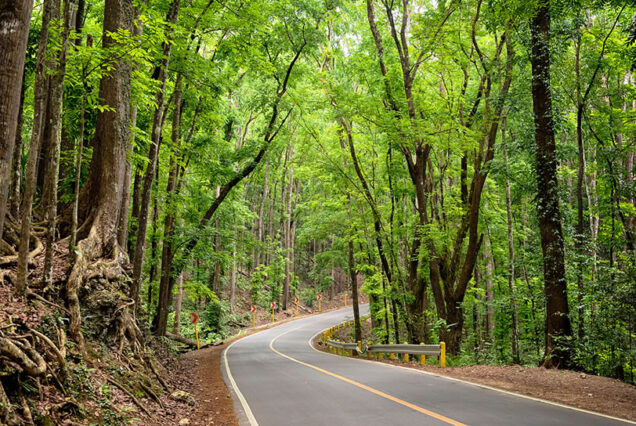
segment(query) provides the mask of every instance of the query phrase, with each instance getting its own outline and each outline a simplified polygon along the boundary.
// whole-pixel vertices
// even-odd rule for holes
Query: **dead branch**
[[[169,332],[166,332],[166,337],[167,337],[178,342],[185,344],[191,347],[196,348],[198,344],[194,341],[183,337],[178,335],[173,334]]]

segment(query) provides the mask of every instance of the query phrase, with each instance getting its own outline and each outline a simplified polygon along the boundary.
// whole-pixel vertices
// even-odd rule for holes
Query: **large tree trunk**
[[[550,53],[549,49],[550,31],[550,1],[538,7],[536,16],[531,20],[532,48],[531,56],[532,72],[532,92],[535,128],[536,156],[536,169],[538,189],[538,214],[543,257],[546,304],[546,343],[544,359],[542,365],[546,367],[568,368],[571,364],[571,348],[568,341],[572,334],[567,297],[567,284],[565,279],[564,246],[558,196],[557,163],[550,86]]]
[[[68,308],[70,312],[69,332],[72,338],[79,344],[81,352],[85,352],[83,336],[81,332],[81,318],[78,291],[85,277],[90,262],[98,258],[112,257],[116,266],[119,261],[119,253],[117,241],[117,228],[123,190],[127,144],[129,140],[129,116],[131,67],[123,60],[114,64],[112,72],[101,79],[100,85],[99,98],[113,109],[98,112],[93,146],[93,155],[87,182],[82,190],[84,201],[82,214],[84,234],[88,233],[87,237],[78,243],[79,256],[72,270],[66,287]],[[110,47],[118,43],[108,35],[121,30],[131,32],[132,27],[133,9],[132,0],[105,0],[103,47]]]
[[[16,135],[18,114],[20,107],[20,98],[27,41],[30,25],[32,5],[32,0],[3,2],[0,6],[0,241],[2,240],[5,214],[10,183],[12,158]]]

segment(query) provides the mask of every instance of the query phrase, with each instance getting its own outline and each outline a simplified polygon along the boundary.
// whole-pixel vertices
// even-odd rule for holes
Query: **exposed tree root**
[[[63,377],[66,377],[66,364],[65,355],[61,351],[48,337],[41,333],[35,330],[31,330],[31,334],[32,333],[46,343],[51,350],[52,350],[56,357],[58,363],[63,373]]]
[[[31,297],[36,299],[42,302],[58,309],[66,312],[69,313],[68,309],[48,300],[47,299],[32,291],[28,289],[27,288],[26,293],[27,297]]]
[[[166,391],[170,392],[170,388],[167,384],[163,378],[159,373],[151,357],[147,354],[145,354],[144,359],[145,360],[147,365],[149,365],[152,372],[154,373],[158,380]]]
[[[158,403],[162,409],[165,409],[165,406],[161,400],[154,392],[150,387],[146,385],[142,382],[140,382],[141,387],[144,389],[145,393]]]
[[[154,418],[152,415],[138,399],[128,390],[121,384],[115,380],[111,378],[107,378],[108,382],[114,385],[120,389],[129,396],[138,407],[147,414],[150,418],[154,420]]]
[[[41,240],[33,235],[31,235],[32,240],[34,240],[35,247],[28,255],[28,261],[30,265],[34,265],[34,258],[44,251],[44,247]],[[0,257],[0,266],[4,266],[13,264],[17,264],[18,260],[18,254],[13,255],[5,256]]]
[[[28,342],[10,338],[0,337],[0,353],[17,364],[28,374],[32,376],[39,376],[45,373],[47,365],[43,358]]]
[[[10,426],[19,425],[20,423],[17,416],[13,410],[12,405],[9,400],[6,394],[3,386],[0,380],[0,423],[9,425]]]

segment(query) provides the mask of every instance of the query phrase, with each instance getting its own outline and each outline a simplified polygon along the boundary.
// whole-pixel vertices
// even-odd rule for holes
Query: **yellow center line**
[[[292,331],[296,330],[301,327],[297,327],[280,334],[271,340],[269,346],[272,351],[281,356],[289,360],[313,369],[358,387],[379,396],[402,405],[429,416],[449,424],[456,426],[466,426],[466,425],[437,413],[423,408],[368,386],[347,378],[308,363],[299,360],[282,353],[273,347],[274,342],[279,338]]]

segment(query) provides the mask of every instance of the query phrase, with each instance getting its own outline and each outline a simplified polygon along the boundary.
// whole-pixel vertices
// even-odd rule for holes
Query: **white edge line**
[[[235,341],[223,351],[224,362],[226,371],[231,384],[233,389],[237,396],[249,421],[250,425],[254,426],[258,426],[258,423],[255,418],[245,398],[239,389],[232,375],[227,358],[227,353],[233,345],[242,339]]]
[[[329,329],[329,327],[315,334],[309,339],[308,344],[314,351],[331,356],[363,362],[371,363],[377,365],[378,364],[401,369],[416,373],[433,376],[444,379],[478,387],[518,397],[555,406],[610,419],[636,425],[636,422],[629,420],[587,410],[559,403],[530,396],[508,391],[485,385],[434,373],[417,369],[397,365],[386,363],[379,363],[375,361],[354,357],[345,357],[316,349],[312,342],[318,335]]]

